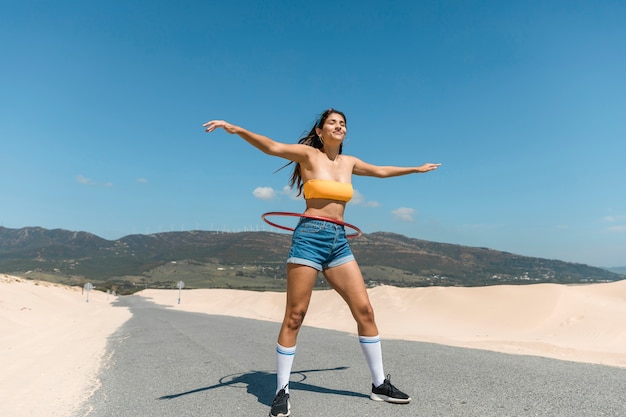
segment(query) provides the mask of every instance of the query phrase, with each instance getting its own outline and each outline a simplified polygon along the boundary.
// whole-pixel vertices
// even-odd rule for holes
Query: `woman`
[[[307,311],[318,272],[322,272],[327,281],[345,300],[357,324],[360,343],[372,375],[372,391],[370,399],[395,403],[408,403],[412,399],[391,384],[389,375],[385,376],[383,369],[381,344],[377,326],[361,272],[347,241],[344,227],[332,221],[343,221],[346,203],[351,199],[353,192],[351,181],[352,175],[370,176],[383,178],[432,171],[440,165],[429,163],[416,167],[379,166],[367,163],[355,157],[342,154],[342,146],[347,130],[345,114],[337,110],[328,109],[319,116],[310,132],[296,144],[281,143],[221,120],[210,121],[203,125],[208,133],[220,128],[231,134],[236,134],[266,154],[282,157],[296,164],[289,185],[297,188],[299,196],[303,192],[306,205],[305,214],[328,219],[328,221],[302,218],[295,228],[287,261],[287,281],[286,308],[277,343],[277,391],[270,413],[270,417],[285,417],[290,415],[289,379],[296,348],[297,336]]]

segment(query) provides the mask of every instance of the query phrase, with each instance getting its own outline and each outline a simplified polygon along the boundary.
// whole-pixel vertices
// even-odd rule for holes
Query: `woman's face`
[[[344,119],[340,114],[336,113],[330,113],[326,119],[322,128],[318,128],[316,129],[318,136],[321,136],[323,140],[333,139],[338,140],[343,140],[347,132],[346,123]]]

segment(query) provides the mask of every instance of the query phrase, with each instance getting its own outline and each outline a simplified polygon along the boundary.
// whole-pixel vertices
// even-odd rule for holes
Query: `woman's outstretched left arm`
[[[355,157],[355,163],[353,167],[353,175],[368,176],[384,178],[420,173],[425,173],[436,169],[442,164],[438,163],[426,163],[420,166],[409,167],[389,166],[380,166],[367,163]]]

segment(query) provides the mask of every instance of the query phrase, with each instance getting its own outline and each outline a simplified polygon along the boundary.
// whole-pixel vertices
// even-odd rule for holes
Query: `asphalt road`
[[[351,417],[382,416],[451,416],[483,417],[531,416],[570,417],[626,416],[626,369],[450,347],[425,343],[383,340],[385,371],[391,373],[393,383],[414,398],[408,406],[369,401],[370,376],[356,336],[343,333],[304,327],[300,333],[291,382],[292,415],[296,417],[342,416]],[[100,375],[101,386],[76,415],[95,417],[267,416],[275,389],[275,345],[279,324],[269,322],[182,312],[156,305],[139,297],[121,297],[117,305],[131,308],[133,315],[110,339],[104,367]]]

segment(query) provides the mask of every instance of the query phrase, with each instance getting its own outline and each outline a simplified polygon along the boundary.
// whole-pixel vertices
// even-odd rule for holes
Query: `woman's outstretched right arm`
[[[222,120],[213,120],[203,124],[205,131],[210,133],[218,128],[222,128],[227,132],[231,134],[236,134],[263,152],[269,155],[281,157],[296,162],[303,162],[308,152],[314,148],[299,144],[287,144],[275,141],[267,137],[247,130],[239,126],[234,125]]]

